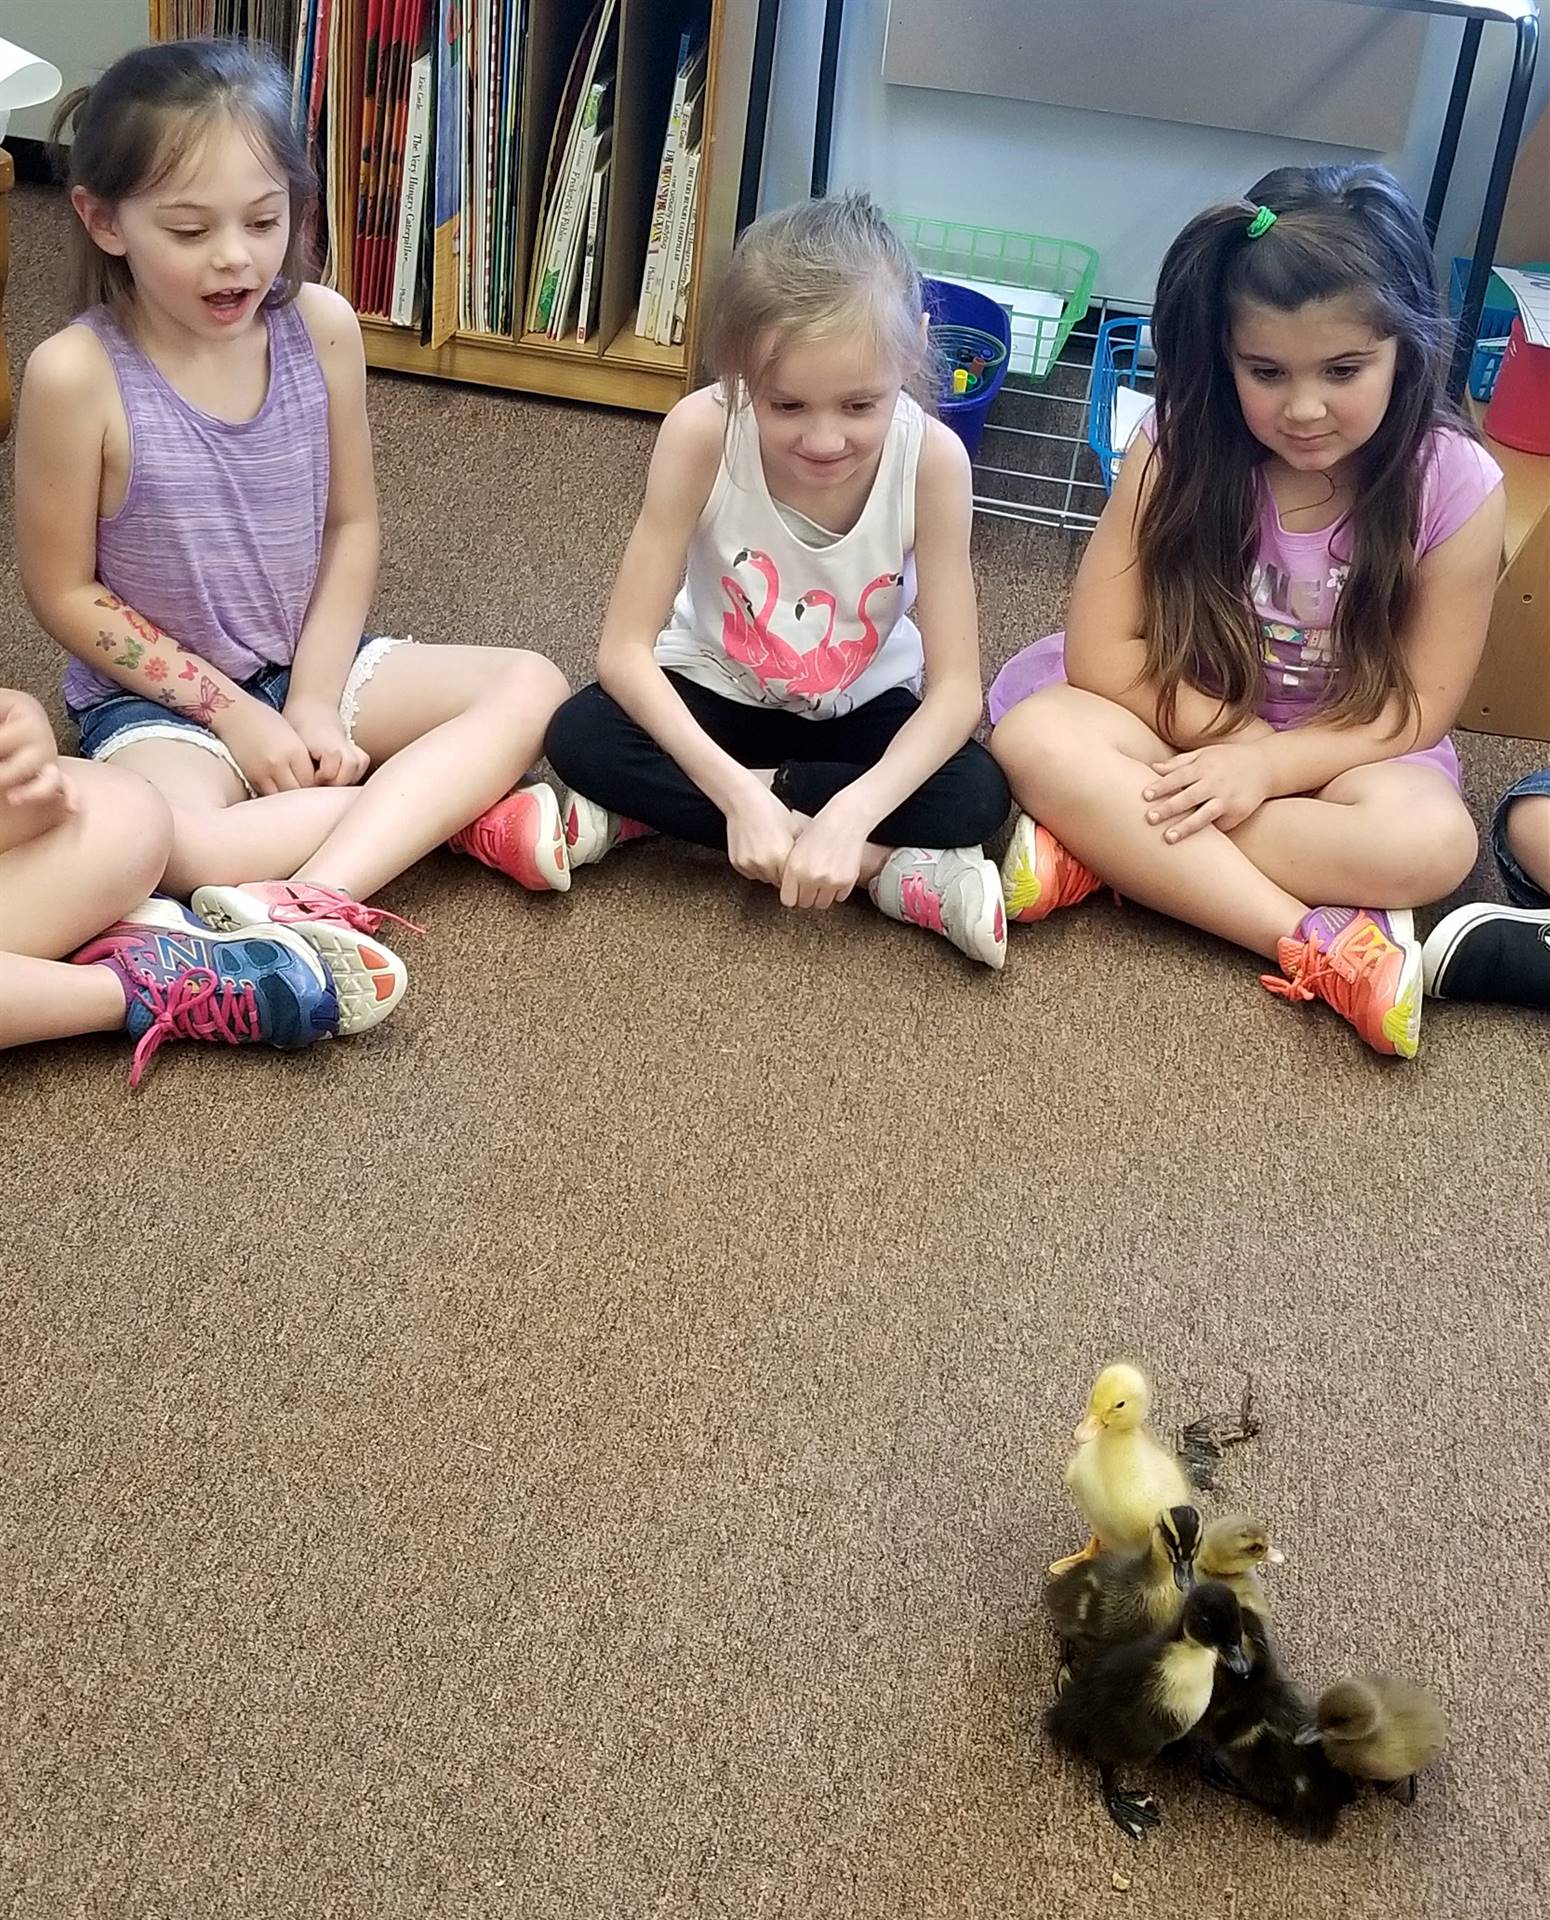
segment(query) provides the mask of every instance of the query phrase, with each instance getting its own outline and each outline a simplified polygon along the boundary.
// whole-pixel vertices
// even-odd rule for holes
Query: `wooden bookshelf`
[[[734,240],[758,0],[619,0],[619,58],[614,136],[614,172],[604,245],[599,325],[585,346],[527,335],[514,339],[459,331],[437,349],[422,345],[419,331],[362,315],[367,363],[374,368],[650,412],[665,412],[690,389],[698,365],[704,289],[713,279]],[[679,32],[709,17],[706,96],[697,226],[683,344],[667,348],[635,334],[635,308]],[[528,0],[516,207],[518,288],[525,289],[553,120],[568,64],[588,9],[586,0]],[[170,0],[148,0],[151,37],[162,40],[175,30]],[[364,23],[365,0],[337,0],[347,34]],[[351,293],[349,260],[343,260],[341,290]]]

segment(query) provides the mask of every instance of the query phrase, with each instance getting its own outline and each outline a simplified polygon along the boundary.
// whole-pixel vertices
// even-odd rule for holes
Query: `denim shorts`
[[[1528,796],[1550,796],[1550,766],[1526,776],[1504,794],[1496,809],[1491,825],[1490,842],[1508,895],[1517,906],[1528,908],[1550,907],[1550,896],[1525,873],[1513,855],[1506,838],[1506,819],[1508,810],[1515,800]]]
[[[79,733],[81,758],[105,761],[129,747],[151,740],[174,740],[200,746],[231,766],[251,796],[252,790],[226,746],[210,728],[189,714],[173,710],[141,696],[124,692],[81,709],[68,709]],[[398,646],[409,643],[406,636],[363,636],[340,697],[340,714],[347,736],[353,741],[360,694],[383,658]],[[290,689],[291,666],[268,666],[241,684],[244,691],[280,712]]]

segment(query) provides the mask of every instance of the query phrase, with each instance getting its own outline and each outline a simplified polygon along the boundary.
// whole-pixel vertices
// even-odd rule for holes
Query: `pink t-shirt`
[[[1260,537],[1249,588],[1263,634],[1266,689],[1260,715],[1280,727],[1308,714],[1329,694],[1331,676],[1332,628],[1338,598],[1349,571],[1349,531],[1339,523],[1310,533],[1292,532],[1283,528],[1264,472],[1260,472]],[[1501,468],[1480,444],[1454,428],[1437,428],[1429,435],[1419,458],[1424,462],[1417,557],[1423,557],[1457,531],[1501,482]],[[1021,650],[1001,671],[990,690],[989,711],[993,725],[1023,699],[1064,677],[1062,635],[1052,635]],[[1141,428],[1150,435],[1154,416],[1147,414]]]

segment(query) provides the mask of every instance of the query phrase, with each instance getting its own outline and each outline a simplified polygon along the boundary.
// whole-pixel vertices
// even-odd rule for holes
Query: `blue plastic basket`
[[[1508,344],[1508,337],[1494,339],[1483,338],[1478,341],[1471,361],[1468,378],[1469,391],[1474,399],[1484,403],[1491,398]]]
[[[1112,445],[1112,422],[1116,389],[1123,384],[1144,392],[1150,390],[1154,373],[1149,320],[1141,316],[1111,316],[1101,324],[1096,342],[1087,423],[1087,439],[1099,462],[1106,491],[1111,490],[1126,449]]]
[[[1011,343],[1011,319],[1006,309],[988,297],[951,281],[923,278],[922,290],[934,340],[938,342],[941,375],[938,405],[941,419],[959,435],[971,457],[977,454],[987,415],[1005,379]],[[997,362],[985,367],[975,391],[962,395],[952,395],[950,384],[952,354],[942,351],[942,344],[951,345],[954,329],[969,329],[988,336],[1002,348]]]

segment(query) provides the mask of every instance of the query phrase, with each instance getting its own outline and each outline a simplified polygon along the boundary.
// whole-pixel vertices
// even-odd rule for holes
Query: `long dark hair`
[[[279,305],[293,298],[305,275],[308,223],[317,183],[292,117],[291,81],[282,63],[265,48],[234,37],[154,44],[130,52],[111,65],[93,85],[75,90],[59,104],[49,135],[57,147],[66,131],[73,135],[67,156],[61,153],[60,170],[69,188],[79,187],[109,207],[155,187],[175,169],[215,122],[224,117],[238,124],[286,184],[290,203],[290,243],[265,305]],[[127,261],[100,249],[79,221],[72,232],[71,294],[76,310],[131,299],[134,283]]]
[[[1348,725],[1375,720],[1397,692],[1412,715],[1417,702],[1399,640],[1414,588],[1424,443],[1435,426],[1464,424],[1443,393],[1448,333],[1422,220],[1396,179],[1376,165],[1276,169],[1251,188],[1247,199],[1214,206],[1193,219],[1170,247],[1161,270],[1152,324],[1156,355],[1156,483],[1140,516],[1137,546],[1142,581],[1148,677],[1159,687],[1160,720],[1169,727],[1181,683],[1196,683],[1223,697],[1223,731],[1253,714],[1265,690],[1262,643],[1249,592],[1261,511],[1259,466],[1268,456],[1243,419],[1229,356],[1233,315],[1248,303],[1290,313],[1310,302],[1351,295],[1365,304],[1375,333],[1398,343],[1394,384],[1383,422],[1357,455],[1355,502],[1343,524],[1351,562],[1333,622],[1331,693],[1321,717]],[[1251,239],[1249,227],[1260,205],[1276,214],[1275,224]]]

